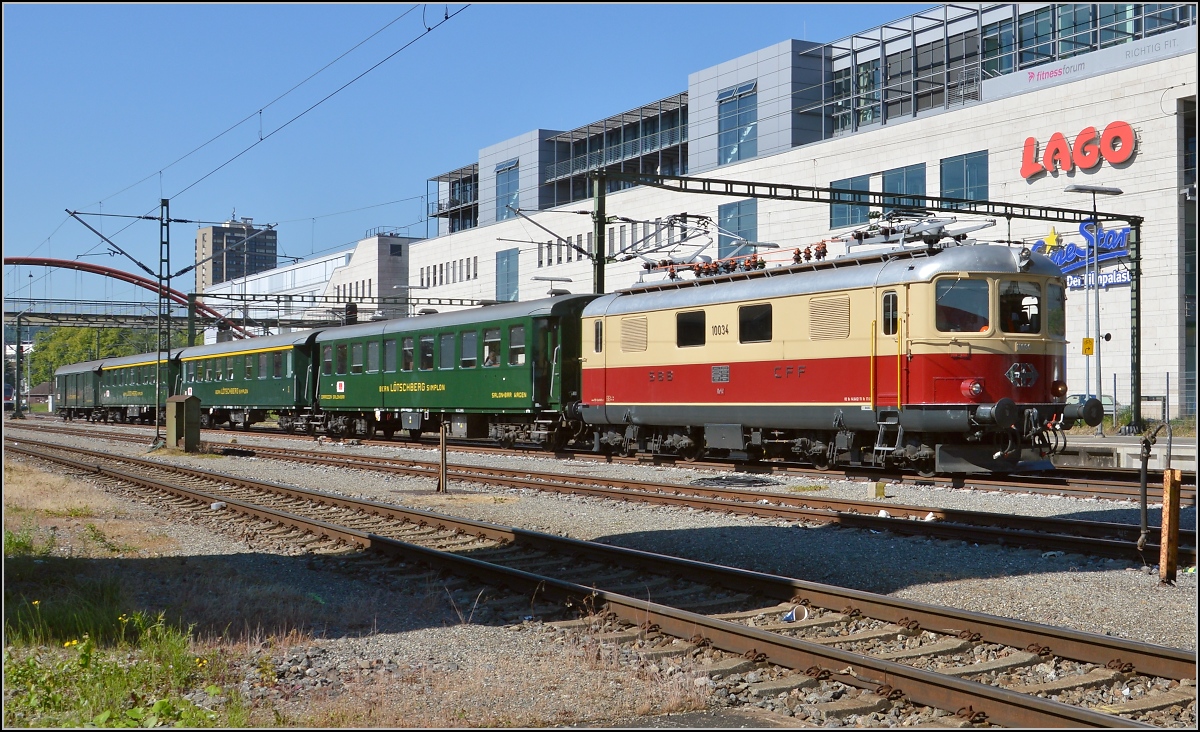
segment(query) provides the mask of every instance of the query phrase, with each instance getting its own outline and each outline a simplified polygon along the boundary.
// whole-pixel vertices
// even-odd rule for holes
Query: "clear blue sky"
[[[171,218],[214,223],[235,215],[278,225],[280,254],[304,257],[350,247],[374,226],[408,227],[412,235],[425,235],[421,200],[429,178],[477,161],[477,150],[537,128],[569,130],[687,89],[688,74],[791,38],[825,43],[931,8],[933,4],[525,4],[431,5],[357,4],[165,4],[4,4],[3,11],[3,255],[74,258],[106,251],[107,245],[65,211],[157,216],[160,198],[169,198]],[[38,268],[4,267],[4,297],[145,300],[150,294],[97,276]],[[158,223],[87,215],[83,218],[152,270],[158,269]],[[194,263],[194,223],[171,225],[171,273]],[[118,255],[84,259],[141,273],[134,263]],[[189,292],[195,283],[190,274],[172,284]]]

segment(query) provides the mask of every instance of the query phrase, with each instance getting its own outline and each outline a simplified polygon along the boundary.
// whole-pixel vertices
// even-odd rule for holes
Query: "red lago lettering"
[[[1112,164],[1119,164],[1129,160],[1133,153],[1136,139],[1131,126],[1124,121],[1114,121],[1107,126],[1097,139],[1097,128],[1089,126],[1079,132],[1072,147],[1062,133],[1056,132],[1051,136],[1039,161],[1037,138],[1031,137],[1025,141],[1020,172],[1023,178],[1028,179],[1043,172],[1059,170],[1070,173],[1076,166],[1083,170],[1094,168],[1102,159]]]

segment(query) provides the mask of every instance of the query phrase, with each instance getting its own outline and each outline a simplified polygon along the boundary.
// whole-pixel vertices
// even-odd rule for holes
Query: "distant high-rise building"
[[[252,218],[242,217],[240,221],[230,220],[219,226],[204,227],[198,230],[196,236],[196,261],[201,263],[196,268],[196,293],[204,292],[206,288],[219,283],[272,269],[277,266],[277,232],[272,229],[263,229],[254,227]]]

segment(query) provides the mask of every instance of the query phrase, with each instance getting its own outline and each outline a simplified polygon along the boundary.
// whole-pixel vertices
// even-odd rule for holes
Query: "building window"
[[[1015,37],[1013,21],[1007,20],[984,26],[982,34],[983,47],[982,58],[982,70],[985,77],[989,78],[1013,72],[1014,67]]]
[[[1095,43],[1093,32],[1095,21],[1094,6],[1090,4],[1063,4],[1058,6],[1058,20],[1059,30],[1058,57],[1062,59],[1090,51],[1095,49]]]
[[[722,165],[755,157],[757,153],[757,105],[756,80],[720,91],[717,96],[718,108],[718,163]]]
[[[1047,7],[1020,16],[1018,26],[1018,52],[1019,66],[1023,68],[1052,61],[1054,57],[1054,20],[1052,7]]]
[[[926,167],[925,162],[913,165],[886,171],[882,175],[883,193],[909,194],[915,196],[924,197],[926,193]],[[904,197],[885,197],[882,204],[887,208],[916,208],[923,205],[924,200]]]
[[[858,64],[856,77],[857,87],[856,106],[859,126],[881,121],[880,95],[881,81],[881,70],[879,58]]]
[[[832,127],[832,134],[836,135],[849,132],[853,130],[852,105],[852,73],[850,68],[844,68],[833,71],[830,92]]]
[[[834,229],[860,225],[868,222],[868,205],[845,203],[832,203],[831,208],[830,228]],[[834,181],[830,183],[830,188],[864,192],[869,191],[869,174],[856,177]],[[834,193],[834,200],[841,201],[855,201],[864,202],[868,199],[864,195],[840,193]]]
[[[1137,30],[1136,4],[1100,4],[1099,9],[1098,21],[1099,31],[1099,46],[1103,48],[1127,42],[1135,38]]]
[[[749,241],[757,241],[757,199],[746,200],[718,206],[718,258],[722,259],[739,254],[748,254],[740,240]]]
[[[940,197],[972,200],[988,200],[988,158],[987,151],[983,150],[964,155],[941,159],[940,164]]]
[[[496,221],[502,221],[516,216],[514,209],[519,208],[519,172],[518,159],[514,159],[496,166]]]
[[[496,267],[496,300],[503,302],[516,302],[519,298],[519,249],[513,248],[497,252]]]

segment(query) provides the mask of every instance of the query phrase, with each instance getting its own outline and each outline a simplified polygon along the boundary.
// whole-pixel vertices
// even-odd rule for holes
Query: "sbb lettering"
[[[1124,121],[1114,121],[1107,126],[1097,139],[1097,128],[1089,126],[1079,132],[1072,147],[1060,131],[1051,135],[1039,162],[1037,139],[1032,137],[1026,139],[1022,159],[1021,176],[1027,179],[1045,172],[1059,170],[1070,173],[1076,167],[1085,170],[1095,167],[1102,159],[1114,165],[1126,162],[1134,153],[1136,138],[1132,127]]]

